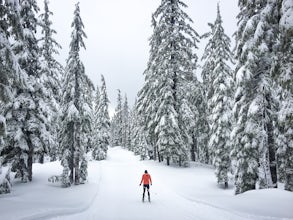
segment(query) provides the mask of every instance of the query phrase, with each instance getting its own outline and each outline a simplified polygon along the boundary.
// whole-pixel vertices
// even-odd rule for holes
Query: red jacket
[[[147,173],[143,174],[140,184],[144,183],[142,184],[147,185],[148,183],[148,185],[153,183],[152,182],[150,174]]]

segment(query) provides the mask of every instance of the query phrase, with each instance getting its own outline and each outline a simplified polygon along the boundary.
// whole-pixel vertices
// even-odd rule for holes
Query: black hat
[[[145,173],[148,173],[147,169],[146,171],[145,169]]]

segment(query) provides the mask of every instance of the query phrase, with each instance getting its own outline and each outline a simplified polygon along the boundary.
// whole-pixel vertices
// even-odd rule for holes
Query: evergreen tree
[[[172,94],[172,86],[173,82],[167,78],[166,80],[161,82],[165,85],[162,88],[161,95],[165,98],[161,102],[156,117],[159,117],[160,119],[158,126],[156,128],[156,132],[158,136],[158,143],[157,141],[159,151],[159,155],[167,160],[167,165],[169,165],[171,158],[175,162],[179,162],[181,156],[186,156],[186,152],[181,152],[180,146],[182,146],[183,142],[182,138],[178,124],[178,116],[176,111],[174,107],[175,103],[174,98]]]
[[[49,151],[50,151],[51,160],[53,161],[57,160],[59,147],[58,138],[59,122],[58,117],[60,114],[59,110],[60,108],[61,86],[60,82],[61,80],[61,76],[63,72],[63,68],[61,64],[54,58],[54,55],[59,54],[57,49],[61,49],[61,47],[52,36],[57,33],[52,27],[52,22],[50,18],[53,14],[49,9],[48,4],[49,4],[48,0],[44,0],[44,13],[40,15],[40,25],[42,29],[42,38],[39,40],[41,53],[41,64],[42,71],[45,77],[45,81],[44,83],[46,90],[46,98],[48,103],[50,107],[49,118],[50,124],[49,129],[52,135],[52,138],[49,143],[50,147]]]
[[[207,102],[205,94],[204,89],[203,83],[201,82],[195,77],[190,85],[191,97],[190,95],[189,102],[191,103],[191,107],[193,114],[194,119],[194,123],[193,128],[191,134],[192,138],[191,153],[191,161],[198,161],[202,163],[208,164],[210,160],[209,158],[208,143],[209,126],[207,118],[208,118],[206,111],[207,107]]]
[[[158,59],[157,55],[160,43],[162,42],[161,38],[160,33],[154,31],[152,36],[150,39],[150,44],[151,48],[150,51],[150,55],[148,63],[147,68],[144,72],[145,78],[145,82],[143,87],[138,94],[138,98],[136,106],[138,117],[142,119],[145,123],[144,124],[144,129],[147,133],[147,138],[149,142],[153,148],[153,159],[155,160],[159,159],[158,156],[157,137],[155,134],[155,128],[158,123],[158,118],[154,117],[158,109],[158,103],[156,103],[156,99],[158,96],[157,92],[160,90],[156,81],[157,80],[156,75],[157,73],[156,68],[158,65]],[[152,15],[152,25],[155,30],[157,23]]]
[[[10,172],[10,167],[2,169],[3,162],[5,166],[6,165],[3,160],[6,158],[8,152],[4,151],[5,144],[4,140],[7,135],[6,122],[6,118],[5,114],[9,109],[10,104],[13,100],[14,96],[14,90],[15,86],[21,87],[21,88],[25,87],[26,75],[21,69],[16,58],[9,39],[16,36],[14,31],[16,27],[20,25],[19,14],[19,6],[18,2],[5,1],[1,1],[0,4],[0,194],[4,193],[8,193],[11,191]]]
[[[273,113],[274,109],[274,100],[272,88],[272,82],[270,73],[272,60],[272,49],[276,34],[276,23],[277,9],[275,1],[264,1],[250,2],[239,0],[240,12],[238,26],[238,30],[236,34],[236,54],[238,62],[236,70],[236,89],[234,111],[236,118],[236,124],[232,136],[234,144],[234,148],[232,155],[236,162],[235,180],[236,188],[236,194],[244,192],[255,188],[256,183],[258,179],[261,187],[275,187],[277,183],[276,180],[276,162],[274,144],[273,127],[274,117]]]
[[[94,113],[94,127],[93,131],[94,139],[93,145],[92,154],[93,159],[98,160],[100,160],[100,157],[103,157],[100,147],[101,143],[101,139],[99,129],[99,111],[101,99],[100,90],[98,86],[96,88],[95,102]]]
[[[84,26],[80,16],[79,2],[75,5],[74,18],[72,24],[73,31],[71,36],[72,38],[70,45],[69,58],[68,56],[63,89],[63,94],[62,103],[63,109],[62,113],[61,142],[61,148],[62,154],[61,163],[64,168],[62,176],[62,183],[64,187],[69,187],[72,183],[76,184],[83,183],[86,179],[86,173],[87,165],[85,155],[89,136],[91,135],[89,125],[90,117],[92,113],[89,103],[91,98],[90,92],[91,84],[87,76],[86,77],[84,66],[79,55],[81,48],[85,49],[85,45],[83,39],[86,35],[83,30]]]
[[[6,136],[6,125],[5,112],[6,104],[12,101],[13,97],[13,84],[19,84],[20,82],[22,71],[19,66],[9,40],[12,34],[8,29],[13,26],[13,20],[20,15],[18,9],[20,5],[14,5],[7,1],[1,1],[0,4],[0,72],[1,70],[0,79],[0,144],[1,148],[0,149],[0,154],[4,144],[3,137]]]
[[[188,98],[184,96],[186,83],[190,82],[193,77],[193,73],[197,59],[193,52],[196,47],[197,38],[198,34],[190,27],[191,20],[182,8],[187,7],[182,1],[176,0],[162,0],[160,5],[154,14],[152,22],[154,28],[154,32],[150,42],[151,47],[150,56],[147,68],[145,72],[145,84],[139,93],[137,109],[140,116],[144,118],[145,124],[145,129],[148,133],[148,142],[152,144],[154,148],[154,159],[161,161],[164,157],[169,165],[170,159],[180,165],[186,162],[188,158],[189,145],[188,140],[191,140],[184,123],[186,115],[181,115],[189,112],[185,110],[190,108],[188,101],[187,103]]]
[[[108,109],[109,100],[107,94],[106,89],[106,85],[105,80],[103,74],[101,77],[102,86],[101,87],[101,91],[100,93],[98,87],[97,90],[96,95],[95,116],[95,141],[93,153],[93,157],[97,160],[102,160],[106,158],[107,154],[107,152],[110,140],[110,119]]]
[[[118,90],[117,104],[113,118],[111,124],[111,135],[112,141],[111,139],[112,146],[122,146],[122,141],[123,131],[122,127],[123,121],[122,111],[123,113],[122,105],[122,101],[121,92],[122,91]]]
[[[44,80],[44,76],[40,70],[39,53],[39,49],[35,35],[37,26],[37,20],[35,15],[38,11],[37,3],[33,0],[24,0],[20,2],[20,26],[15,26],[15,31],[17,32],[13,46],[16,55],[20,66],[27,76],[27,84],[25,88],[22,88],[15,86],[15,96],[13,102],[11,102],[6,114],[8,135],[5,149],[6,155],[4,159],[5,162],[11,162],[12,166],[12,171],[16,172],[16,177],[20,177],[23,182],[32,181],[32,165],[34,156],[41,157],[48,152],[47,146],[51,137],[48,129],[47,110],[48,108],[44,99],[45,89],[43,84]]]
[[[106,83],[103,75],[101,75],[101,84],[102,82],[101,91],[101,104],[100,111],[101,116],[99,117],[100,119],[101,129],[100,129],[102,140],[102,148],[106,156],[108,148],[108,147],[110,143],[110,125],[109,106],[109,102],[110,102],[108,98],[106,86]]]
[[[229,155],[231,150],[230,141],[231,125],[232,127],[231,118],[231,107],[233,91],[233,86],[232,69],[228,66],[233,63],[232,54],[230,50],[230,39],[224,32],[222,24],[223,22],[220,13],[219,3],[217,9],[217,17],[215,23],[210,25],[211,27],[210,38],[206,48],[204,56],[208,63],[211,63],[208,72],[209,76],[203,78],[209,78],[207,88],[208,97],[207,97],[210,128],[209,143],[209,156],[213,158],[213,163],[216,169],[215,173],[216,173],[218,183],[225,183],[226,188],[228,185],[228,173],[230,166],[230,159]]]
[[[94,122],[93,124],[94,113],[94,109],[93,105],[94,101],[94,96],[93,96],[95,88],[94,85],[90,79],[87,75],[84,75],[84,87],[83,85],[84,94],[83,92],[84,98],[84,108],[85,110],[83,116],[82,131],[83,136],[82,138],[83,144],[85,147],[85,152],[87,153],[93,149],[94,136],[93,135],[93,130]]]
[[[278,137],[278,146],[279,168],[279,176],[283,178],[285,183],[285,189],[293,192],[293,147],[292,143],[293,135],[292,137],[293,117],[293,91],[292,87],[293,71],[293,25],[292,21],[293,11],[293,6],[292,1],[288,0],[283,0],[280,9],[280,14],[281,16],[279,24],[280,38],[279,47],[279,51],[278,56],[276,60],[277,61],[276,68],[278,72],[275,78],[281,88],[281,105],[279,115],[279,125],[280,133]]]
[[[195,76],[193,80],[189,85],[189,89],[191,92],[191,94],[189,98],[189,102],[191,103],[192,116],[193,114],[194,119],[189,123],[192,124],[192,129],[191,134],[192,142],[190,150],[190,157],[191,161],[200,161],[207,164],[207,160],[205,156],[203,157],[200,156],[204,154],[201,152],[205,152],[204,148],[205,149],[207,145],[203,143],[205,139],[207,132],[202,131],[206,127],[204,121],[206,121],[206,117],[202,114],[204,111],[204,107],[202,110],[204,95],[203,97],[202,83],[199,82]]]
[[[151,146],[148,144],[147,139],[147,134],[145,130],[144,131],[143,121],[142,119],[137,112],[137,109],[138,108],[134,107],[130,114],[130,150],[134,152],[136,155],[140,155],[141,159],[144,160],[148,158],[151,159],[153,158],[153,154]],[[136,101],[135,105],[135,107],[137,103]]]
[[[125,96],[122,108],[122,146],[128,149],[130,148],[130,115],[128,103],[127,97],[125,94]]]

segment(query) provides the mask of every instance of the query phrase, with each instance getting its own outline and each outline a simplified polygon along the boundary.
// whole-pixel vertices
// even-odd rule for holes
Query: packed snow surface
[[[184,220],[254,220],[293,219],[293,193],[279,189],[261,190],[251,191],[235,196],[233,188],[225,189],[216,184],[216,179],[212,168],[193,163],[189,168],[170,167],[153,161],[140,161],[138,157],[120,147],[109,148],[107,160],[98,162],[94,161],[89,163],[89,178],[88,183],[67,188],[61,188],[59,183],[51,183],[47,182],[48,177],[62,173],[62,168],[59,162],[40,164],[34,164],[33,171],[33,182],[25,184],[21,183],[14,183],[11,194],[0,195],[0,219],[7,220],[29,219],[76,220],[149,220],[153,219]],[[151,175],[153,182],[151,189],[151,203],[141,201],[142,189],[139,185],[142,174],[146,168]]]

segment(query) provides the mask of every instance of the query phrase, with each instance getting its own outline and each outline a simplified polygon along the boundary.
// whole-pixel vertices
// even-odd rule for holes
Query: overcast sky
[[[133,105],[137,93],[142,86],[144,81],[143,72],[146,68],[150,49],[148,39],[152,35],[151,20],[151,16],[160,4],[161,0],[80,0],[81,17],[85,26],[85,31],[87,35],[87,40],[85,38],[86,50],[81,53],[82,58],[87,74],[92,80],[95,85],[100,84],[100,75],[103,74],[105,78],[111,108],[116,107],[117,89],[120,89],[123,95],[127,94],[130,105]],[[238,13],[237,0],[183,0],[189,7],[185,10],[194,22],[193,27],[200,35],[209,31],[208,22],[214,22],[216,17],[216,8],[217,2],[220,2],[221,11],[225,32],[231,37],[236,29],[236,16]],[[63,65],[68,55],[69,45],[71,38],[71,24],[73,19],[74,5],[79,1],[75,0],[50,0],[49,8],[55,14],[50,18],[53,22],[53,27],[57,32],[55,39],[60,43],[63,48],[57,58]],[[41,13],[43,10],[43,0],[38,0]],[[204,48],[202,43],[199,47]],[[202,53],[199,51],[198,56]]]

